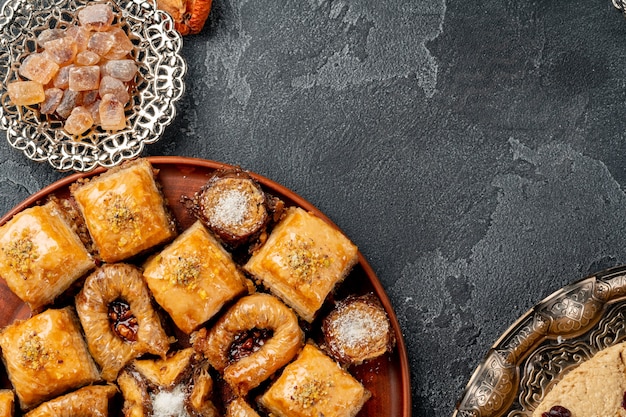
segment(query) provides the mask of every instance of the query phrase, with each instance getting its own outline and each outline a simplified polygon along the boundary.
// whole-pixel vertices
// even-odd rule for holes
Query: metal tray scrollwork
[[[472,375],[453,413],[453,417],[529,417],[545,395],[563,375],[601,350],[626,340],[626,265],[596,274],[565,287],[546,298],[520,318],[496,342]]]
[[[7,140],[11,146],[23,152],[29,159],[40,162],[46,161],[59,171],[90,171],[99,166],[110,168],[126,160],[138,156],[146,145],[156,142],[162,135],[164,130],[173,120],[176,113],[175,104],[181,97],[184,91],[184,76],[188,67],[180,54],[182,46],[182,37],[175,29],[171,17],[157,8],[155,0],[102,1],[112,6],[117,24],[124,28],[135,47],[131,54],[139,67],[139,71],[130,90],[132,99],[125,109],[127,120],[126,128],[115,132],[105,131],[98,127],[93,127],[79,137],[73,137],[62,129],[63,121],[55,117],[40,114],[37,106],[16,106],[10,102],[6,88],[7,83],[19,79],[18,71],[20,62],[29,54],[36,51],[35,39],[44,29],[65,27],[76,24],[77,19],[75,11],[88,4],[91,0],[7,0],[0,13],[0,129],[6,130]]]

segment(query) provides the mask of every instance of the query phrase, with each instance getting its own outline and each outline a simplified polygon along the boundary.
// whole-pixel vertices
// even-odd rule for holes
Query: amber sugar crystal
[[[14,104],[19,105],[31,105],[40,103],[45,100],[45,93],[42,84],[34,81],[16,81],[8,84],[7,86],[9,97]]]
[[[130,101],[129,84],[137,77],[138,67],[131,55],[135,46],[123,28],[113,25],[114,14],[110,4],[92,4],[78,11],[78,25],[62,28],[49,28],[42,31],[36,36],[37,51],[25,57],[17,71],[21,79],[7,85],[10,100],[17,105],[28,105],[39,104],[40,114],[65,119],[65,131],[72,135],[80,135],[95,125],[105,130],[119,130],[126,127],[125,107]]]
[[[103,129],[108,130],[118,130],[122,129],[126,126],[126,122],[124,110],[124,105],[112,94],[106,94],[102,99],[99,105],[100,124]]]
[[[78,14],[79,23],[88,30],[98,32],[107,31],[111,26],[113,19],[113,13],[110,7],[105,4],[95,4],[83,8]]]
[[[65,124],[65,128],[68,133],[75,135],[79,135],[83,133],[89,129],[93,124],[93,118],[90,111],[86,108],[81,106],[73,109],[70,115],[67,119]]]
[[[49,83],[52,78],[56,75],[59,69],[59,65],[56,63],[45,54],[38,53],[27,56],[24,60],[19,70],[20,75],[32,81],[34,81],[44,85]]]
[[[96,90],[99,88],[100,80],[100,66],[86,66],[84,67],[75,67],[70,69],[69,74],[69,89],[73,91],[81,91]]]

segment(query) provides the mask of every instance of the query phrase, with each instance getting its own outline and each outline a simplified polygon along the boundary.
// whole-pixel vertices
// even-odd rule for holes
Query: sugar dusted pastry
[[[194,347],[203,353],[213,367],[223,374],[224,379],[238,396],[244,396],[252,389],[271,376],[294,357],[302,346],[304,337],[295,314],[277,298],[269,294],[257,293],[240,299],[221,317],[204,338],[201,332],[194,342]],[[268,338],[257,338],[253,332],[263,330],[271,332]]]
[[[0,417],[13,417],[15,413],[15,395],[13,391],[9,389],[0,389]]]
[[[307,344],[303,349],[298,358],[288,365],[281,375],[261,397],[259,401],[261,405],[274,415],[278,417],[315,417],[322,416],[345,417],[354,417],[369,398],[370,394],[361,383],[320,350],[311,344]]]
[[[72,188],[72,194],[78,205],[101,258],[110,263],[126,259],[172,239],[176,234],[174,225],[157,184],[152,166],[146,159],[139,159],[108,171],[101,175],[83,183],[75,184]]]
[[[109,415],[109,406],[112,399],[117,393],[118,389],[113,385],[94,385],[81,388],[75,391],[56,398],[42,404],[25,415],[25,417],[55,417],[78,416],[85,416],[104,417]]]
[[[50,201],[44,205],[31,207],[17,214],[8,222],[0,228],[0,274],[6,281],[10,289],[34,311],[38,311],[44,306],[49,304],[76,280],[95,266],[94,261],[64,216],[56,202]]]
[[[336,284],[345,278],[357,260],[358,255],[357,248],[340,231],[314,215],[300,208],[293,207],[288,209],[285,216],[273,230],[266,242],[247,262],[244,268],[290,306],[306,321],[312,322],[316,313]]]
[[[0,335],[0,346],[2,350],[2,357],[10,380],[15,390],[22,409],[28,409],[65,392],[99,380],[100,375],[82,337],[78,320],[73,310],[69,306],[62,309],[49,309],[24,321],[15,323],[4,329]]]
[[[125,416],[139,417],[148,416],[186,416],[191,415],[195,417],[217,417],[218,413],[211,400],[213,384],[206,362],[196,360],[192,347],[175,352],[164,359],[149,359],[135,360],[120,373],[117,382],[124,396],[123,412]]]
[[[144,277],[157,302],[167,311],[177,326],[184,332],[188,334],[215,315],[226,303],[247,290],[246,280],[233,261],[230,255],[198,220],[173,242],[144,265]]]
[[[169,348],[169,340],[161,325],[160,319],[152,306],[149,292],[143,280],[141,272],[137,267],[127,264],[119,263],[117,264],[105,264],[88,276],[82,289],[76,297],[76,308],[92,355],[101,368],[103,378],[108,381],[113,381],[124,366],[133,359],[147,353],[164,357]]]
[[[199,191],[192,199],[183,201],[192,214],[201,221],[227,245],[235,247],[247,242],[262,231],[270,219],[270,210],[269,203],[274,201],[268,198],[256,181],[251,178],[246,172],[239,169],[216,172]]]
[[[386,313],[373,293],[361,296],[352,296],[338,302],[334,309],[323,319],[322,328],[326,350],[333,358],[346,365],[357,364],[380,356],[389,351],[395,343],[392,328]]]

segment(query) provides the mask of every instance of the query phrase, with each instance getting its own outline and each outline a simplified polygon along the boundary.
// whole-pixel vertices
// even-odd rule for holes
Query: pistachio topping
[[[22,364],[27,367],[34,370],[39,370],[43,369],[45,364],[50,358],[50,354],[43,343],[43,339],[33,331],[27,335],[20,347]]]
[[[286,258],[287,265],[292,269],[294,276],[298,281],[305,282],[309,282],[313,279],[320,269],[329,267],[333,260],[329,255],[316,250],[311,239],[306,240],[305,238],[299,236],[295,236],[286,242],[288,253],[289,254]]]
[[[325,401],[329,394],[329,390],[333,385],[331,381],[322,381],[315,379],[309,378],[302,384],[294,386],[294,392],[291,399],[299,404],[304,409],[312,407],[321,402]]]
[[[6,246],[2,248],[7,260],[9,266],[18,273],[22,275],[24,279],[26,279],[26,275],[30,270],[33,262],[37,260],[39,256],[36,246],[31,237],[31,231],[27,228],[22,231],[20,236],[14,239]]]

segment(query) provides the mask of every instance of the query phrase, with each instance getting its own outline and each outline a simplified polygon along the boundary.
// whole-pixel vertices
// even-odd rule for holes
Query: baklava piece
[[[176,234],[175,226],[155,178],[155,173],[149,161],[141,158],[132,162],[124,164],[88,181],[78,182],[71,187],[72,196],[77,203],[99,254],[103,261],[111,263],[124,260],[172,239]]]
[[[13,417],[15,414],[15,395],[13,391],[8,389],[0,389],[0,417]]]
[[[322,416],[345,417],[354,417],[369,398],[370,394],[363,385],[315,346],[309,343],[303,349],[298,358],[287,366],[280,376],[260,398],[259,403],[272,414],[278,417],[315,417]]]
[[[157,303],[167,311],[176,325],[187,335],[215,315],[226,303],[247,290],[246,279],[232,260],[230,255],[198,220],[193,225],[162,251],[148,260],[144,267],[143,275]]]
[[[201,221],[226,244],[232,247],[236,247],[249,241],[263,230],[270,218],[270,211],[266,195],[259,185],[246,172],[238,169],[217,172],[190,200],[183,198],[183,202],[194,216]]]
[[[211,400],[213,382],[208,370],[208,364],[197,360],[191,347],[177,352],[164,359],[149,359],[135,360],[120,373],[117,381],[124,398],[123,411],[124,415],[132,417],[157,416],[178,416],[211,417],[218,416],[217,410]]]
[[[44,401],[91,383],[100,379],[100,374],[88,351],[81,334],[80,325],[73,310],[69,306],[62,309],[49,309],[24,321],[15,323],[5,328],[0,336],[0,345],[3,359],[8,375],[17,395],[22,410],[29,409]]]
[[[31,207],[21,212],[0,228],[0,274],[6,281],[10,289],[34,311],[39,311],[42,307],[51,303],[77,279],[94,267],[95,263],[78,236],[67,221],[58,205],[51,201],[44,205]]]
[[[258,386],[291,360],[303,346],[304,336],[294,312],[273,295],[257,293],[239,299],[217,322],[205,337],[202,330],[194,339],[194,348],[205,356],[211,365],[222,374],[224,379],[237,396],[244,396],[252,389]]]
[[[228,403],[226,407],[226,417],[260,417],[258,413],[242,398],[236,398]]]
[[[337,283],[345,278],[358,259],[357,247],[337,229],[314,215],[300,208],[292,207],[286,210],[285,216],[276,226],[263,246],[255,252],[243,268],[252,275],[295,310],[306,322],[312,322],[317,312]]]
[[[76,297],[76,307],[87,341],[90,352],[102,370],[102,377],[108,381],[113,381],[124,366],[133,359],[147,353],[164,357],[169,349],[169,339],[164,331],[159,317],[152,306],[150,294],[139,269],[132,265],[120,263],[104,265],[88,276],[82,289]]]
[[[55,417],[78,416],[93,416],[104,417],[109,415],[109,407],[111,401],[118,391],[114,385],[94,385],[82,388],[44,403],[26,414],[25,417]]]
[[[333,358],[346,365],[359,364],[363,362],[380,356],[391,350],[395,343],[395,338],[387,315],[377,299],[371,294],[361,296],[353,296],[338,302],[334,309],[324,318],[322,325],[325,349]]]

